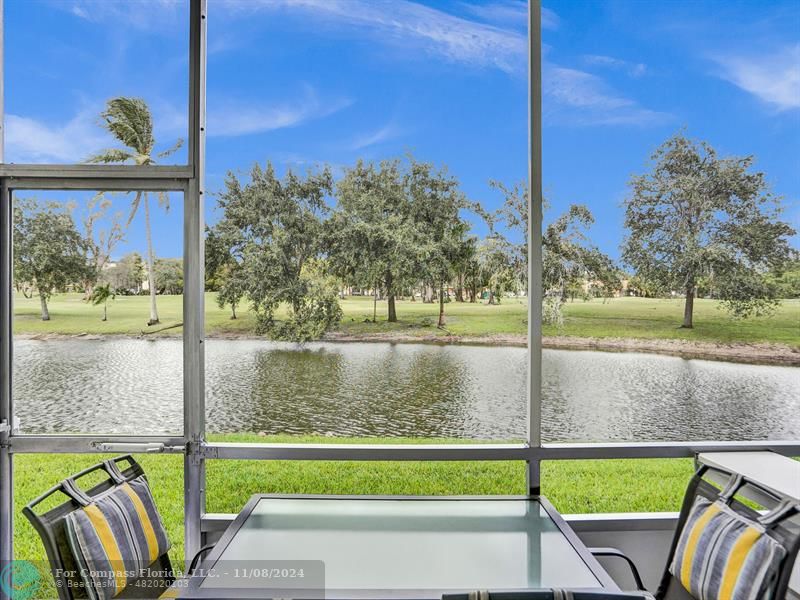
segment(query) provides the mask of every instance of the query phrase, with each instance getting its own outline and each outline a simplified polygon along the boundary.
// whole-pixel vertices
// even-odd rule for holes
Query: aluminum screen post
[[[530,130],[528,228],[528,356],[528,443],[533,452],[528,460],[527,485],[530,495],[540,494],[540,459],[537,451],[541,446],[542,358],[541,341],[542,327],[541,323],[542,289],[542,155],[541,90],[541,0],[529,0],[529,124]]]
[[[205,460],[201,452],[205,434],[204,307],[204,190],[205,144],[206,27],[207,0],[190,0],[190,27],[189,122],[189,136],[188,154],[192,175],[188,181],[184,196],[184,295],[183,302],[184,434],[186,452],[184,460],[184,535],[186,566],[202,546],[201,531],[202,516],[205,511]]]
[[[11,198],[6,179],[0,179],[0,409],[0,425],[4,425],[0,434],[0,570],[13,559],[13,459],[10,446],[10,437],[13,426],[13,411],[11,393],[11,381],[12,287],[11,283],[12,251],[12,213]],[[7,597],[0,586],[0,599]],[[3,4],[0,0],[0,11]]]

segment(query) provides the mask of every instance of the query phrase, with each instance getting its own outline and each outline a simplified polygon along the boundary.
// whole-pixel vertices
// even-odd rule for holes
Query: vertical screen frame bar
[[[538,449],[542,447],[541,428],[542,380],[542,313],[541,309],[543,293],[542,285],[542,159],[541,64],[541,0],[529,0],[529,140],[530,144],[529,155],[528,244],[528,398],[528,446]],[[540,461],[537,456],[528,460],[527,485],[530,495],[539,495],[541,490],[540,479]]]
[[[13,524],[14,502],[13,455],[11,451],[10,441],[14,420],[13,416],[11,356],[12,348],[11,342],[13,305],[13,287],[11,282],[13,217],[11,195],[6,178],[0,178],[0,423],[7,425],[6,431],[0,431],[0,569],[10,564],[14,557],[13,548]],[[4,600],[7,596],[0,585],[0,600]],[[2,0],[0,0],[0,10],[2,10]]]
[[[184,228],[184,296],[183,301],[184,325],[183,329],[184,381],[183,389],[185,454],[184,459],[184,545],[187,567],[202,545],[201,521],[205,510],[205,459],[201,451],[205,438],[205,396],[204,297],[205,286],[204,263],[204,181],[205,159],[207,0],[190,0],[189,75],[189,139],[188,158],[192,171],[185,193]]]

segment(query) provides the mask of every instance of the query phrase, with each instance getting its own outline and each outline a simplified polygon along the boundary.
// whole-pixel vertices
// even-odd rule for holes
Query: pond
[[[384,343],[314,343],[300,346],[262,341],[210,339],[206,343],[207,430],[212,433],[253,432],[349,436],[422,437],[507,440],[524,438],[526,429],[525,389],[526,353],[524,348]],[[800,368],[750,365],[648,354],[558,350],[543,351],[543,436],[546,441],[717,440],[798,439],[800,430]],[[180,432],[182,427],[182,346],[180,340],[107,339],[103,340],[19,340],[15,342],[14,399],[24,433],[149,433]]]

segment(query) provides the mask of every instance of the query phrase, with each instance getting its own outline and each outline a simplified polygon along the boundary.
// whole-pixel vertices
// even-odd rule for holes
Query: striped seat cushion
[[[69,514],[65,522],[68,539],[90,598],[112,598],[117,595],[147,567],[170,549],[170,543],[147,482],[142,476],[113,488],[110,492],[96,499],[90,504]]]
[[[774,578],[787,552],[778,541],[766,534],[764,526],[741,516],[720,500],[713,502],[700,496],[695,502],[688,516],[678,542],[670,569],[671,573],[691,595],[699,600],[759,600],[769,597]]]

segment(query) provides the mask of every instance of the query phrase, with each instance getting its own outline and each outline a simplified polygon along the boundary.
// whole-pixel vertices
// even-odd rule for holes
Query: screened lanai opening
[[[314,578],[307,596],[350,597],[434,597],[480,589],[588,588],[603,594],[635,589],[636,581],[620,558],[592,550],[615,546],[634,558],[647,588],[656,592],[694,485],[714,500],[730,482],[736,510],[751,520],[798,502],[799,397],[796,179],[791,160],[800,150],[791,75],[797,7],[737,6],[720,15],[714,4],[593,4],[522,2],[296,2],[197,0],[117,2],[0,0],[1,91],[0,500],[0,599],[14,596],[23,581],[42,599],[59,595],[49,554],[24,507],[57,485],[63,490],[38,508],[69,501],[79,510],[140,472],[135,465],[121,475],[107,462],[70,484],[71,475],[129,453],[145,474],[170,547],[162,553],[194,598],[223,586],[190,573],[190,564],[222,567],[243,560],[323,562],[324,584]],[[393,547],[413,549],[397,560],[417,572],[417,581],[398,582],[386,566]],[[746,56],[731,46],[731,39],[770,40],[762,56]],[[755,89],[741,73],[765,74],[766,63],[778,91]],[[371,565],[370,578],[347,569],[345,561]],[[240,597],[240,587],[225,580],[224,597]],[[677,16],[705,34],[671,26]],[[363,552],[372,534],[382,551]],[[779,589],[795,599],[796,581]]]
[[[491,318],[485,319],[482,272],[492,257],[485,242],[504,194],[491,181],[513,182],[527,177],[527,87],[524,31],[514,33],[515,50],[502,50],[509,65],[487,65],[498,89],[484,90],[465,103],[486,71],[468,65],[464,56],[442,57],[448,43],[424,39],[410,53],[392,20],[421,23],[439,12],[418,4],[358,4],[358,19],[342,19],[339,9],[241,3],[209,20],[209,44],[208,70],[207,186],[216,190],[205,205],[211,243],[206,246],[209,288],[221,304],[210,298],[206,322],[206,430],[211,435],[252,442],[287,440],[300,443],[349,442],[406,443],[523,442],[527,437],[527,301],[523,263],[508,270],[502,302],[492,300]],[[302,225],[284,227],[297,250],[276,244],[274,259],[286,262],[300,274],[285,281],[281,273],[268,272],[258,301],[273,302],[284,287],[314,287],[304,298],[335,298],[341,311],[335,333],[298,345],[294,340],[304,336],[286,303],[275,312],[276,326],[269,323],[271,308],[255,310],[242,295],[250,275],[247,255],[259,242],[259,226],[287,223],[288,211],[258,212],[255,199],[267,200],[267,185],[289,186],[293,176],[315,193],[289,197],[304,214]],[[461,336],[482,337],[511,334],[514,345],[502,348],[452,343]],[[520,228],[509,233],[515,244],[523,242]],[[257,140],[264,142],[255,154],[247,148]],[[250,211],[247,224],[237,218],[242,210]],[[252,176],[255,167],[265,172],[262,181]],[[489,32],[476,23],[474,33]],[[247,226],[244,235],[230,232]]]
[[[79,434],[167,435],[181,436],[183,428],[182,383],[183,359],[181,329],[183,318],[182,294],[183,280],[182,250],[183,197],[181,193],[21,190],[13,194],[15,270],[12,391],[20,434],[74,435]],[[146,243],[137,245],[136,240],[147,240],[148,230],[177,232],[152,243],[152,264]],[[59,291],[49,294],[39,292],[38,280],[53,282]],[[150,295],[151,280],[156,291],[154,304]],[[149,324],[154,310],[158,323]],[[123,327],[134,335],[121,335]]]

